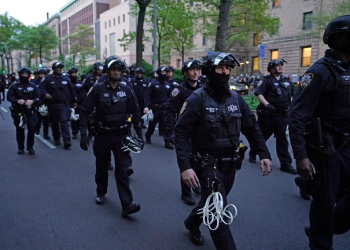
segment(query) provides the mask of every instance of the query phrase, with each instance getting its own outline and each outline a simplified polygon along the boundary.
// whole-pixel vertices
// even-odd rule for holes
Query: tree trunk
[[[184,55],[185,57],[184,53],[185,55],[184,43],[182,43],[181,58],[182,56],[182,65],[184,62]]]
[[[161,50],[160,45],[161,47],[161,40],[162,39],[158,38],[158,47],[157,48],[158,52],[157,50],[158,54],[157,52],[158,62],[158,66],[161,66],[161,55],[160,54]]]
[[[220,51],[225,52],[226,48],[226,43],[227,33],[229,22],[229,16],[230,12],[231,0],[221,0],[219,8],[219,15],[217,28],[216,37],[215,51]]]
[[[40,46],[39,51],[40,63],[42,66],[42,46]]]
[[[142,67],[142,56],[143,50],[142,52],[143,46],[143,28],[145,16],[146,9],[151,0],[136,0],[139,6],[138,21],[137,27],[136,46],[136,66],[138,67]]]

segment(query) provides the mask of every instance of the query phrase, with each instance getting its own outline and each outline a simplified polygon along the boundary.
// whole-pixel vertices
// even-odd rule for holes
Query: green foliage
[[[142,66],[145,71],[145,77],[148,78],[150,77],[150,73],[153,69],[153,66],[144,60],[143,59]]]
[[[182,83],[183,81],[183,77],[181,69],[175,69],[174,73],[173,74],[173,78],[174,78],[176,79],[178,83]]]
[[[243,44],[248,42],[250,33],[259,33],[262,39],[264,34],[272,35],[277,31],[280,24],[279,17],[266,13],[269,7],[270,0],[232,0],[230,11],[228,30],[228,34],[226,40],[226,49],[228,50],[234,46],[237,41]],[[200,1],[192,1],[196,3],[192,8],[194,8],[198,18],[202,19],[202,32],[208,36],[214,38],[216,34],[219,12],[220,0],[202,0]]]
[[[242,96],[243,98],[246,102],[251,110],[256,110],[257,106],[259,105],[259,101],[256,96],[252,95],[250,96]]]
[[[81,24],[79,22],[78,26],[73,33],[65,37],[64,39],[69,39],[70,41],[70,47],[69,51],[67,51],[72,58],[72,62],[74,67],[77,57],[79,56],[79,63],[81,60],[85,60],[86,57],[90,55],[96,55],[98,54],[96,49],[94,49],[94,40],[92,37],[94,36],[94,32],[91,28],[90,26]]]
[[[8,15],[8,12],[6,12],[2,15],[0,15],[0,42],[6,43],[9,42],[12,37],[17,34],[20,33],[25,26],[19,21],[16,19]]]

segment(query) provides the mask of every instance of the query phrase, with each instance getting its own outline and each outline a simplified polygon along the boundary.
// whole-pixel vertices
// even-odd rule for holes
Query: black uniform
[[[286,137],[286,131],[288,123],[287,115],[291,100],[292,87],[289,83],[289,79],[285,77],[281,76],[278,81],[272,74],[263,78],[259,83],[254,93],[257,96],[262,95],[270,105],[273,105],[277,110],[273,113],[266,112],[264,108],[258,109],[258,123],[266,141],[274,134],[276,138],[276,150],[282,169],[290,169],[291,167],[292,159],[288,150],[288,141]],[[255,149],[252,147],[250,154],[255,156]]]
[[[140,116],[144,115],[143,114],[143,111],[146,103],[149,103],[148,90],[148,83],[147,79],[143,78],[139,79],[136,77],[131,79],[131,84],[133,87],[133,89],[138,101],[138,104],[140,112]]]
[[[5,99],[5,92],[6,86],[5,79],[4,75],[0,74],[0,92],[1,92],[3,96],[2,100],[4,101]],[[0,105],[1,103],[1,95],[0,97]]]
[[[128,116],[132,116],[132,121],[139,138],[142,138],[142,131],[140,127],[140,120],[139,111],[133,93],[130,88],[120,83],[114,90],[109,84],[107,80],[94,85],[88,94],[80,110],[80,131],[82,136],[87,135],[88,115],[96,108],[95,112],[96,122],[96,134],[93,146],[94,154],[96,158],[96,170],[95,181],[97,185],[97,195],[102,196],[107,193],[108,181],[108,167],[111,157],[111,151],[113,152],[115,161],[115,176],[120,200],[123,208],[134,200],[129,185],[129,179],[127,174],[127,170],[131,164],[132,160],[129,151],[124,152],[122,142],[130,129],[127,123]]]
[[[170,85],[171,87],[171,91],[176,87],[179,85],[179,84],[176,79],[172,77],[172,78],[167,79],[167,81]]]
[[[200,182],[201,188],[201,199],[198,205],[192,211],[185,222],[186,226],[189,230],[198,228],[202,222],[201,216],[197,214],[198,210],[203,207],[208,196],[212,193],[212,189],[207,187],[207,178],[213,180],[213,166],[216,158],[218,161],[218,169],[216,174],[223,184],[219,191],[222,194],[224,202],[224,208],[227,204],[227,195],[230,191],[232,187],[237,169],[231,164],[233,159],[237,156],[236,150],[239,143],[240,131],[244,134],[248,140],[251,146],[258,149],[258,153],[261,159],[271,158],[260,130],[256,122],[255,117],[242,97],[233,91],[228,89],[223,95],[217,93],[206,86],[195,91],[186,101],[183,105],[175,129],[175,141],[178,164],[181,172],[194,167],[194,164],[190,165],[190,154],[193,149],[201,155],[204,160],[205,155],[209,155],[210,160],[204,168],[198,166],[195,170]],[[221,223],[218,229],[210,232],[217,249],[236,249],[235,244],[228,225]],[[223,162],[224,158],[231,163],[226,165]],[[223,122],[224,117],[226,122]]]
[[[306,180],[306,190],[313,198],[311,203],[309,216],[310,220],[310,249],[332,249],[332,242],[333,234],[342,234],[350,230],[350,146],[349,142],[350,128],[350,65],[343,62],[327,49],[324,57],[311,66],[302,77],[290,109],[290,123],[289,127],[291,143],[295,159],[299,160],[309,158],[315,168],[316,172],[313,176],[313,180]],[[314,118],[320,118],[322,131],[318,131]],[[324,139],[321,144],[320,137]]]
[[[80,114],[80,110],[81,106],[84,101],[87,94],[86,90],[83,87],[82,81],[76,78],[70,77],[75,92],[77,100],[77,106],[75,110],[75,114]],[[79,119],[77,120],[72,120],[71,122],[72,132],[73,136],[76,136],[78,134],[79,130]]]
[[[68,77],[61,75],[51,74],[45,77],[44,86],[46,93],[51,95],[52,99],[48,101],[49,118],[52,125],[52,129],[54,140],[58,143],[62,134],[63,141],[70,142],[69,122],[71,114],[71,108],[74,102],[76,104],[76,98],[72,83]]]
[[[36,126],[36,132],[39,136],[40,132],[41,125],[43,122],[43,130],[44,138],[48,138],[49,123],[49,119],[47,115],[45,116],[41,115],[38,111],[38,122]],[[40,92],[40,100],[38,104],[38,107],[45,104],[45,102],[44,97],[46,92],[44,88],[43,81],[40,80],[36,78],[31,82],[36,85]]]
[[[149,103],[145,104],[145,106],[150,108],[153,112],[154,117],[152,121],[149,122],[149,126],[147,131],[145,135],[146,139],[151,137],[154,132],[157,123],[159,122],[159,131],[164,131],[165,129],[164,113],[166,106],[167,100],[170,94],[170,90],[171,86],[170,85],[167,81],[161,82],[159,80],[155,81],[150,82],[148,87]],[[168,138],[166,134],[163,134],[164,140],[168,140],[171,138]]]
[[[16,127],[16,137],[19,151],[24,149],[25,134],[24,129],[21,125],[20,127],[21,118],[26,121],[26,127],[28,128],[27,143],[27,149],[33,149],[34,141],[34,137],[36,125],[38,121],[36,109],[38,103],[40,99],[40,92],[38,88],[34,84],[30,83],[13,83],[9,89],[7,95],[7,100],[12,103],[11,110],[11,115],[14,120],[14,124]],[[20,105],[16,102],[21,99],[26,100],[33,100],[32,106]]]
[[[95,74],[92,73],[88,75],[84,78],[83,85],[83,89],[85,92],[87,94],[92,86],[94,86],[94,84],[100,81],[104,81],[103,77],[101,80],[100,78],[104,76],[101,75],[98,79]]]

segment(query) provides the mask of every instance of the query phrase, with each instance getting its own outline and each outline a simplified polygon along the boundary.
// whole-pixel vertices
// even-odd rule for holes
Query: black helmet
[[[71,75],[73,73],[77,73],[78,72],[78,68],[72,67],[68,70],[68,74]]]
[[[137,67],[135,71],[135,73],[142,74],[146,73],[145,72],[145,70],[141,67]]]
[[[350,15],[345,15],[336,18],[331,21],[330,21],[325,30],[323,37],[323,42],[326,44],[328,44],[331,39],[332,36],[336,34],[350,34]]]
[[[122,71],[126,68],[127,68],[126,64],[120,59],[118,59],[118,58],[114,56],[109,56],[111,57],[106,58],[104,66],[105,70],[107,70],[111,68],[112,67],[121,69]]]
[[[212,70],[212,68],[220,64],[223,64],[233,68],[237,65],[240,66],[240,63],[236,56],[233,54],[228,54],[221,52],[212,52],[212,53],[206,56],[203,60],[202,70],[204,75],[210,75],[210,73]]]
[[[202,64],[199,60],[195,60],[191,59],[183,63],[182,69],[181,70],[183,75],[185,71],[189,69],[194,68],[200,69],[202,68]]]
[[[150,73],[150,77],[158,77],[157,71],[156,70],[152,70]]]
[[[27,67],[21,67],[18,71],[18,73],[19,77],[21,73],[26,72],[27,72],[29,76],[32,74],[31,70]],[[14,74],[16,73],[12,73],[12,75]]]
[[[130,70],[126,67],[122,70],[122,74],[125,73],[128,75],[130,74]]]
[[[103,63],[97,62],[95,63],[94,63],[92,68],[95,70],[99,70],[103,71],[104,67],[102,64]]]
[[[37,74],[46,74],[46,72],[47,72],[45,68],[40,68],[37,70]]]
[[[157,70],[156,71],[157,75],[158,73],[158,77],[160,75],[162,71],[166,71],[167,66],[166,68],[166,66],[159,66]]]
[[[38,70],[34,70],[33,73],[33,75],[38,75]]]
[[[52,70],[54,70],[56,68],[61,68],[65,67],[63,63],[59,62],[56,62],[52,64]]]
[[[284,63],[286,63],[288,62],[283,59],[275,59],[277,60],[273,60],[269,62],[267,67],[267,71],[271,73],[271,69],[280,64],[283,66]]]
[[[171,66],[167,66],[165,71],[168,72],[174,72],[175,69]]]
[[[46,74],[49,74],[51,70],[49,68],[45,67],[44,69],[46,70]]]
[[[87,74],[83,73],[81,74],[80,75],[80,79],[83,81],[85,79],[86,75]]]
[[[129,66],[129,69],[131,72],[133,68],[135,70],[136,69],[136,65],[135,64],[131,64],[133,65]]]

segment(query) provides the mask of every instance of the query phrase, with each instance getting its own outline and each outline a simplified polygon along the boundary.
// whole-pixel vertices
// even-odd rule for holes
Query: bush
[[[259,105],[259,101],[256,96],[252,95],[253,96],[242,96],[243,98],[246,102],[251,110],[256,110],[257,106]]]
[[[145,76],[146,78],[150,78],[150,73],[153,69],[153,66],[145,61],[143,60],[142,68],[143,67],[145,71]],[[183,81],[183,77],[182,73],[180,69],[175,69],[173,76],[173,78],[175,78],[178,83],[181,83]]]

